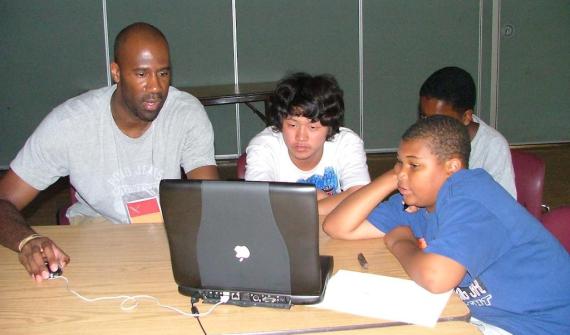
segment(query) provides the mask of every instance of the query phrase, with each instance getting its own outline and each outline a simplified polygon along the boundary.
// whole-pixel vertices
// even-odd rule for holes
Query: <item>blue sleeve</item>
[[[436,253],[450,258],[464,265],[473,277],[477,276],[504,254],[511,246],[509,232],[493,213],[479,202],[460,197],[448,202],[438,210],[437,219],[440,226],[435,237],[427,242],[428,245],[424,252]]]
[[[380,203],[369,215],[367,219],[377,228],[382,232],[387,233],[396,227],[402,225],[410,225],[407,217],[409,214],[404,211],[403,204],[403,200],[401,195],[398,193],[389,198],[388,200]]]

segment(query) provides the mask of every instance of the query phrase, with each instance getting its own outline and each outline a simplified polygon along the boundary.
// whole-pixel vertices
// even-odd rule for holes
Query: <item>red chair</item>
[[[533,215],[538,219],[542,217],[543,210],[546,206],[542,205],[543,197],[545,171],[545,163],[541,158],[533,154],[516,149],[511,149],[511,154],[515,177],[515,184],[517,192],[517,201],[522,205]]]
[[[558,239],[568,252],[570,253],[570,206],[566,206],[560,207],[543,214],[541,220],[542,223],[545,227],[548,230]]]
[[[60,225],[69,225],[70,223],[69,219],[67,218],[66,213],[69,208],[70,207],[77,202],[76,193],[76,191],[72,185],[69,185],[69,196],[70,202],[66,205],[58,209],[57,214],[57,224]]]
[[[247,155],[246,153],[242,153],[237,160],[236,164],[237,174],[237,178],[240,179],[245,179],[246,163],[247,159]]]

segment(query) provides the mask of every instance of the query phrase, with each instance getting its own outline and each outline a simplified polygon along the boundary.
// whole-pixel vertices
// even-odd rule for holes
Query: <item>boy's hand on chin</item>
[[[413,205],[410,205],[405,208],[405,211],[408,213],[414,213],[418,211],[419,209],[420,208]]]
[[[398,177],[395,170],[394,169],[390,169],[378,177],[377,178],[378,182],[382,184],[387,186],[387,187],[390,191],[394,191],[398,189]]]

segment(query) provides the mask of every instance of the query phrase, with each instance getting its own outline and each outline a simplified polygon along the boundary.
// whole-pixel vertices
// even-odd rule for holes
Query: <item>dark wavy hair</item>
[[[431,152],[442,162],[452,158],[457,158],[461,159],[466,169],[468,168],[468,164],[471,147],[470,138],[466,127],[459,121],[451,117],[443,115],[435,115],[424,119],[420,119],[406,130],[402,137],[403,141],[423,139],[427,142]]]
[[[468,110],[474,108],[476,100],[476,87],[473,78],[468,72],[461,68],[457,67],[444,67],[431,74],[422,85],[419,93],[420,97],[425,97],[434,98],[438,100],[442,100],[451,105],[455,111],[462,115]]]
[[[274,131],[281,131],[283,126],[283,121],[289,117],[300,116],[308,118],[312,122],[316,122],[320,121],[322,125],[328,127],[329,131],[326,139],[329,140],[338,133],[344,119],[344,107],[343,92],[340,88],[335,78],[331,75],[325,74],[314,76],[300,72],[291,74],[279,81],[269,101],[267,114],[269,123],[273,128]]]

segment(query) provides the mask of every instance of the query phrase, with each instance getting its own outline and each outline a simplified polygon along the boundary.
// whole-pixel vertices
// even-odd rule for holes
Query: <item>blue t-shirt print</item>
[[[329,195],[333,195],[337,193],[337,187],[339,184],[338,177],[335,171],[332,167],[325,167],[323,175],[319,175],[315,174],[305,179],[301,178],[296,181],[302,183],[306,183],[315,185],[315,187],[323,191]]]

